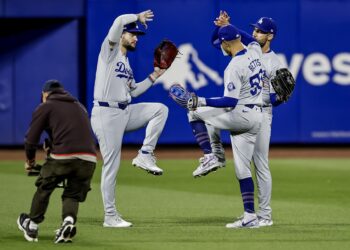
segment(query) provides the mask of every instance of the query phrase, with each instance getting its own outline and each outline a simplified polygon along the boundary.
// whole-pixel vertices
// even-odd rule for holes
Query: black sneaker
[[[24,238],[28,241],[33,242],[37,242],[38,240],[38,229],[29,229],[30,219],[28,214],[23,213],[18,217],[17,222],[18,227],[24,234]]]
[[[76,232],[76,228],[74,224],[72,222],[68,221],[64,221],[61,227],[61,228],[56,230],[56,234],[54,243],[70,243],[72,242],[72,238],[75,236]]]

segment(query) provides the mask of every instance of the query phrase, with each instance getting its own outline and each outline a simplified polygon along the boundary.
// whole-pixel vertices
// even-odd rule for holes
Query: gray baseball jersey
[[[240,52],[231,60],[224,73],[224,85],[225,87],[224,96],[230,97],[238,99],[238,105],[253,104],[262,105],[262,98],[261,91],[262,89],[261,80],[263,73],[260,57],[261,59],[262,53],[261,48],[259,44],[255,42],[251,42],[247,47],[247,48]]]
[[[119,39],[115,39],[116,46],[111,47],[108,40],[114,39],[107,36],[103,41],[98,59],[98,62],[94,90],[94,100],[117,102],[131,102],[131,96],[130,91],[136,87],[132,69],[129,64],[128,58],[122,54],[119,48]],[[137,20],[137,16],[130,14],[120,16],[121,22],[119,23],[130,23]],[[121,35],[124,27],[119,25],[119,38]]]

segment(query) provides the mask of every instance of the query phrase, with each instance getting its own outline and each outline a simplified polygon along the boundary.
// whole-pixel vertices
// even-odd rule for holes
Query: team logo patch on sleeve
[[[233,82],[229,82],[231,83],[228,83],[227,87],[228,91],[231,91],[235,89],[234,83]]]

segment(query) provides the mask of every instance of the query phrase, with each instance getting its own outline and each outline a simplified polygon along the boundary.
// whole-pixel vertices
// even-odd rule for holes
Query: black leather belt
[[[97,104],[98,102],[99,106],[106,107],[110,107],[114,108],[112,107],[118,108],[124,110],[128,105],[128,103],[116,103],[116,106],[111,106],[108,102],[104,102],[98,101]]]

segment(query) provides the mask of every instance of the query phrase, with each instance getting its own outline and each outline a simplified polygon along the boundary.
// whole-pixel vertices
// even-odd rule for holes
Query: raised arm
[[[113,24],[110,29],[107,37],[111,46],[115,46],[119,41],[122,34],[124,25],[134,22],[138,21],[144,25],[147,29],[147,23],[148,21],[152,21],[154,16],[153,12],[151,10],[147,10],[137,14],[128,14],[122,15],[117,17],[113,23]]]
[[[226,11],[220,11],[220,16],[215,19],[214,23],[217,27],[216,32],[216,34],[219,27],[231,24],[230,21],[230,17],[227,13]],[[251,35],[244,31],[240,29],[238,29],[240,34],[241,34],[241,41],[244,45],[248,45],[250,43],[254,41],[256,41]],[[212,38],[213,39],[215,31],[214,32]]]

